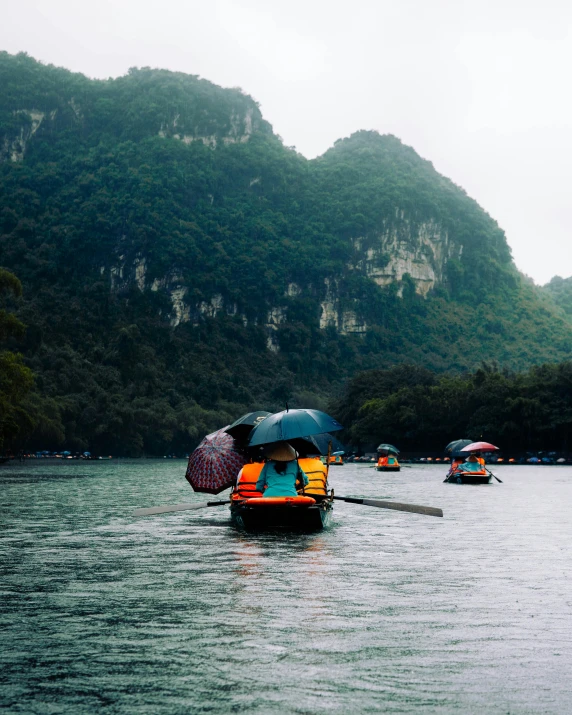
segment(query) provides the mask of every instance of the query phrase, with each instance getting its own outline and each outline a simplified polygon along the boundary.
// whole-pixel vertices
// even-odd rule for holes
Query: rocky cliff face
[[[27,146],[45,119],[47,113],[34,109],[19,109],[13,111],[13,126],[10,131],[5,132],[0,145],[0,161],[23,162]],[[49,119],[53,119],[55,115],[55,110],[49,114]]]
[[[247,142],[260,123],[259,118],[254,116],[255,112],[254,107],[250,107],[240,113],[236,110],[232,110],[229,117],[228,126],[224,132],[216,132],[208,134],[202,133],[199,127],[195,127],[192,133],[182,132],[179,128],[180,115],[178,114],[169,122],[162,123],[158,135],[163,138],[172,138],[187,144],[198,141],[214,149],[220,144],[225,145]]]
[[[345,272],[337,277],[325,277],[318,283],[302,286],[294,282],[287,284],[282,301],[278,300],[260,319],[267,332],[267,348],[278,352],[277,329],[288,320],[288,298],[320,295],[321,299],[315,302],[313,318],[318,320],[320,329],[333,328],[342,335],[367,333],[368,325],[357,303],[353,309],[341,297],[344,292],[342,285],[347,276],[357,273],[383,288],[396,284],[398,297],[402,296],[404,276],[408,276],[413,283],[417,294],[426,298],[432,289],[446,280],[446,268],[449,258],[462,259],[463,245],[450,240],[447,230],[435,221],[416,223],[408,218],[404,211],[397,211],[392,227],[382,226],[379,232],[369,236],[352,238],[353,259],[347,263]],[[174,267],[161,277],[150,279],[147,274],[147,262],[143,256],[137,255],[133,260],[120,255],[117,265],[108,269],[101,267],[102,276],[108,272],[111,292],[126,292],[133,283],[142,291],[163,292],[170,297],[171,309],[168,319],[173,328],[186,323],[197,326],[203,318],[214,318],[222,314],[239,317],[246,326],[249,322],[248,316],[240,311],[236,302],[228,299],[221,293],[216,293],[208,300],[193,301],[189,296],[191,292],[181,273]],[[203,137],[194,137],[191,141],[203,141]],[[259,324],[259,319],[255,317],[254,324]]]
[[[364,271],[377,285],[384,286],[401,281],[404,275],[408,274],[415,283],[417,293],[424,296],[436,285],[443,281],[444,269],[448,259],[452,257],[461,259],[463,247],[450,241],[447,230],[437,222],[431,221],[415,224],[406,216],[404,211],[397,210],[395,215],[400,224],[384,228],[372,239],[368,240],[362,237],[354,238],[353,242],[358,258],[352,268]]]

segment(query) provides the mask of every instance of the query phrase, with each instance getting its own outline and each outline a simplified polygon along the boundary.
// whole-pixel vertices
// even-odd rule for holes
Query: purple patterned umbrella
[[[236,450],[233,437],[222,429],[205,437],[190,456],[186,473],[186,478],[196,492],[202,492],[217,494],[235,484],[238,473],[247,460]]]

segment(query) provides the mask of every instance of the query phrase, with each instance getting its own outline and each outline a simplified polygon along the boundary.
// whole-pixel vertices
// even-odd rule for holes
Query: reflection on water
[[[564,467],[498,467],[503,483],[479,487],[442,484],[444,467],[422,466],[392,474],[346,466],[330,473],[337,494],[393,499],[444,508],[445,519],[336,503],[334,527],[319,534],[243,534],[230,526],[226,507],[134,520],[130,513],[137,507],[211,498],[191,493],[184,479],[184,462],[156,461],[0,466],[2,500],[0,654],[0,704],[6,712],[41,713],[225,713],[239,711],[258,713],[438,712],[563,713],[572,711],[570,673],[572,664],[571,527],[572,468]]]

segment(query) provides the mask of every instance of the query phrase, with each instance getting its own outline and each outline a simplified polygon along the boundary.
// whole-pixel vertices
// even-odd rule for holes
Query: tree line
[[[486,362],[473,372],[438,375],[426,369],[410,365],[401,365],[385,370],[365,371],[349,381],[342,396],[332,404],[332,410],[346,427],[345,439],[357,447],[386,441],[397,445],[404,451],[440,450],[453,439],[465,438],[490,441],[506,451],[520,452],[546,450],[567,453],[572,450],[572,360],[535,366],[523,372],[515,372]]]

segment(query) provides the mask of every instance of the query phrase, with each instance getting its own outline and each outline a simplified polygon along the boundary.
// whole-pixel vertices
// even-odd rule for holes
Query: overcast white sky
[[[29,0],[25,2],[1,1],[0,50],[25,51],[38,59],[100,78],[124,74],[130,66],[151,66],[197,74],[223,86],[240,86],[259,101],[264,115],[287,145],[294,146],[308,158],[323,153],[335,140],[363,128],[397,135],[475,198],[505,229],[518,268],[543,284],[554,275],[572,276],[572,93],[572,4],[571,0],[227,0],[97,0]]]

